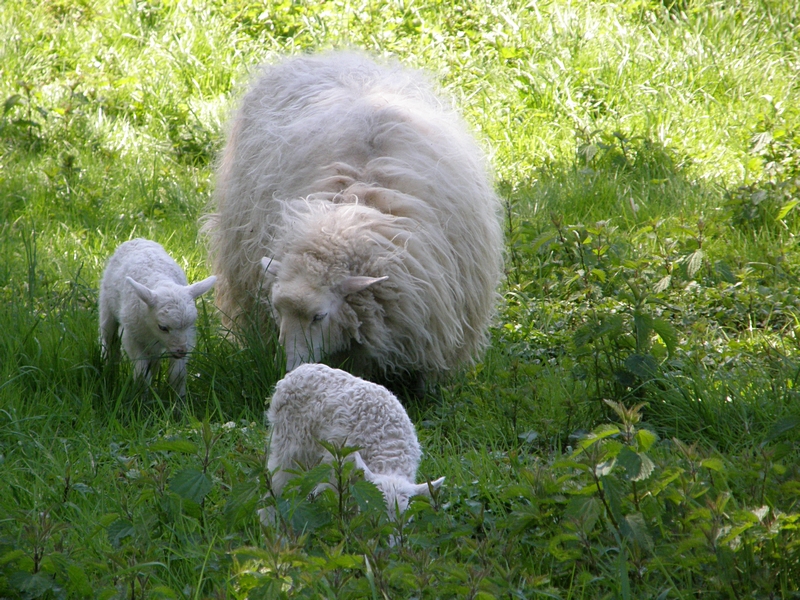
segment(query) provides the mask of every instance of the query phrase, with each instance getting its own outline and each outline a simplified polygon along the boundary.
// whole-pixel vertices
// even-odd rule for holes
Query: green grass
[[[787,0],[587,2],[399,2],[384,0],[258,3],[227,1],[7,0],[0,5],[0,374],[0,598],[532,597],[581,598],[797,597],[800,592],[798,432],[800,411],[798,207],[800,200],[800,39],[797,8]],[[176,400],[162,376],[145,395],[128,366],[102,363],[97,338],[97,287],[105,261],[119,243],[137,235],[160,241],[194,281],[208,274],[199,224],[214,186],[213,167],[229,113],[256,65],[284,54],[351,46],[431,71],[488,149],[506,209],[506,281],[491,346],[481,364],[446,381],[426,399],[408,406],[425,450],[420,476],[448,478],[437,498],[412,504],[407,522],[387,523],[369,485],[358,481],[310,501],[305,492],[329,472],[312,469],[278,501],[269,492],[263,410],[283,362],[274,339],[249,333],[244,347],[225,337],[212,302],[201,300],[197,351],[191,358],[187,400]],[[277,528],[260,526],[254,511],[272,505],[279,515]]]

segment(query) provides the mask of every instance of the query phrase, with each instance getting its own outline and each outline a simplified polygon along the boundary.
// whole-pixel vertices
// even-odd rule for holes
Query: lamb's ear
[[[266,256],[261,259],[261,264],[265,272],[273,276],[277,276],[281,267],[281,263],[273,258]]]
[[[388,276],[378,277],[354,276],[349,276],[340,283],[339,288],[343,295],[347,295],[359,292],[373,285],[388,279]]]
[[[134,280],[130,277],[125,277],[129,284],[133,287],[134,291],[139,297],[145,303],[150,307],[154,307],[156,303],[156,296],[150,289]]]
[[[431,496],[431,490],[438,490],[441,486],[444,481],[445,477],[442,477],[430,482],[430,488],[427,482],[422,483],[414,485],[414,490],[412,495],[424,495]]]
[[[364,472],[365,479],[370,480],[374,479],[374,475],[366,464],[358,451],[353,453],[354,463],[356,467]]]
[[[204,294],[210,290],[214,285],[216,281],[216,276],[211,276],[201,281],[188,286],[189,293],[192,298],[196,298]]]

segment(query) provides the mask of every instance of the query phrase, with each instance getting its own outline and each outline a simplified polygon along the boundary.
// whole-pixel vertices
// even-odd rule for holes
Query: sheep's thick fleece
[[[213,270],[219,277],[216,300],[229,325],[260,315],[267,329],[273,319],[287,355],[287,371],[304,362],[324,361],[365,377],[407,375],[434,376],[476,359],[487,343],[487,332],[498,298],[496,290],[502,271],[502,233],[500,203],[492,185],[483,153],[457,114],[432,89],[424,76],[394,64],[380,65],[358,53],[336,52],[291,58],[262,70],[233,116],[218,172],[213,212],[204,218]],[[268,306],[256,311],[259,301]]]

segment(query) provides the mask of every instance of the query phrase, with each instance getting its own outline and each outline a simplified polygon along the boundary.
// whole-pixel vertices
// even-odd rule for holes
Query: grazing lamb
[[[430,493],[428,483],[414,484],[421,453],[414,427],[399,400],[384,387],[361,379],[343,371],[320,364],[304,364],[291,372],[277,384],[268,413],[272,429],[268,468],[273,473],[272,486],[277,495],[292,475],[285,470],[332,460],[331,454],[316,441],[322,440],[339,445],[355,446],[361,448],[354,456],[357,467],[363,469],[366,479],[374,483],[383,493],[390,516],[396,509],[402,513],[407,507],[411,496]],[[444,477],[430,483],[434,489],[439,489]]]
[[[416,383],[476,359],[487,343],[487,331],[496,303],[496,289],[502,270],[502,232],[499,205],[481,150],[456,113],[437,97],[423,77],[396,65],[380,66],[360,54],[334,52],[317,56],[295,57],[264,70],[235,113],[217,175],[214,213],[204,217],[214,271],[219,277],[215,298],[229,326],[261,312],[264,326],[273,318],[287,356],[288,372],[304,362],[324,362],[372,379],[404,378]],[[270,310],[256,311],[258,301],[267,301]]]
[[[157,371],[162,354],[170,356],[169,382],[181,397],[185,397],[185,383],[187,356],[194,346],[197,311],[193,300],[210,290],[217,278],[213,276],[188,286],[184,272],[158,243],[143,239],[135,239],[121,244],[109,260],[100,285],[99,305],[101,350],[104,358],[110,358],[117,353],[120,329],[122,345],[127,355],[134,363],[135,377],[144,377],[149,384],[153,373]]]

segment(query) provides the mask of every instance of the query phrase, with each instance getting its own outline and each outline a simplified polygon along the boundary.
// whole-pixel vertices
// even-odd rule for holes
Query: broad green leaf
[[[549,553],[560,562],[565,562],[575,560],[581,556],[582,552],[577,534],[563,533],[553,537],[549,540],[548,547]]]
[[[646,352],[650,345],[650,335],[653,330],[652,321],[653,323],[653,317],[647,313],[643,313],[639,311],[635,311],[633,317],[634,328],[636,337],[637,349],[638,352]]]
[[[700,466],[704,467],[717,472],[723,472],[725,467],[722,459],[715,457],[704,459],[700,462]]]
[[[800,200],[793,199],[788,202],[782,206],[776,218],[777,222],[785,218],[789,212],[799,204],[800,204]]]
[[[768,515],[770,510],[769,506],[765,505],[751,511],[753,515],[757,518],[759,522],[763,522],[764,518]]]
[[[315,530],[328,524],[331,520],[331,515],[324,508],[321,503],[311,502],[304,498],[298,502],[294,502],[290,505],[283,502],[280,498],[278,502],[278,507],[285,519],[290,522],[293,528],[297,531]]]
[[[592,268],[591,272],[597,279],[599,281],[602,283],[606,283],[606,275],[605,271],[602,270],[597,268]]]
[[[662,278],[654,285],[653,290],[654,292],[659,293],[664,291],[668,289],[671,283],[672,276],[668,274]]]
[[[107,527],[107,533],[109,541],[114,548],[120,548],[123,539],[130,537],[134,535],[134,529],[132,524],[130,521],[122,519],[118,519]]]
[[[180,497],[194,502],[200,504],[204,498],[212,488],[212,483],[210,479],[207,475],[196,469],[189,468],[177,473],[170,483],[170,489]]]
[[[301,472],[290,480],[286,487],[289,489],[296,489],[299,496],[303,497],[307,496],[316,489],[318,485],[331,481],[333,466],[329,463],[321,463],[313,468],[306,471]]]
[[[747,522],[753,524],[757,523],[762,519],[755,511],[751,510],[737,510],[730,515],[732,520],[735,522]]]
[[[573,454],[573,458],[577,455],[581,453],[581,451],[610,436],[618,434],[620,430],[618,426],[613,424],[602,424],[596,428],[584,438],[577,443],[577,448]]]
[[[653,471],[655,466],[651,459],[644,453],[638,453],[626,446],[620,453],[616,461],[625,468],[627,478],[632,481],[641,481],[649,478]]]
[[[643,515],[637,512],[627,515],[620,524],[621,532],[627,537],[635,541],[642,548],[649,550],[653,549],[653,541],[645,523]]]
[[[611,477],[602,477],[601,481],[607,503],[614,518],[619,525],[622,521],[623,517],[622,510],[622,502],[623,492],[619,484]]]
[[[565,516],[575,522],[581,530],[586,534],[591,533],[602,511],[600,502],[596,497],[574,496],[570,500],[565,510]]]
[[[622,449],[617,458],[618,463],[625,469],[626,477],[630,480],[637,480],[641,472],[642,462],[640,455],[626,446],[626,447]]]
[[[590,483],[581,488],[577,490],[569,490],[569,493],[575,495],[592,495],[598,492],[598,484],[594,483]]]
[[[30,574],[22,572],[18,572],[11,575],[8,580],[14,588],[23,593],[23,598],[35,598],[52,597],[58,588],[58,586],[53,578],[46,574],[41,572],[34,574]],[[51,591],[51,595],[47,594]]]
[[[88,576],[86,574],[83,568],[76,564],[69,564],[66,569],[68,581],[68,586],[71,591],[82,597],[93,597],[93,589]]]
[[[658,439],[658,435],[647,429],[639,428],[633,438],[636,440],[639,452],[647,452]]]
[[[661,318],[654,318],[651,324],[654,332],[659,336],[666,347],[670,356],[673,354],[678,342],[678,334],[674,327],[667,321]]]
[[[774,463],[771,465],[771,469],[776,475],[781,476],[785,474],[787,470],[786,466],[780,463]]]
[[[702,249],[697,249],[691,254],[687,257],[686,261],[687,269],[687,273],[690,278],[694,278],[694,277],[700,269],[705,255]]]
[[[532,244],[532,248],[534,252],[538,252],[541,247],[550,242],[557,237],[558,233],[555,229],[551,230],[548,230],[540,235],[534,240]]]
[[[2,566],[17,560],[26,556],[25,552],[21,549],[16,549],[18,550],[13,550],[6,553],[0,557],[0,566]]]
[[[736,526],[731,528],[731,529],[720,541],[720,543],[725,544],[729,544],[732,542],[743,533],[754,526],[754,522],[748,522]]]
[[[649,354],[631,354],[625,361],[625,367],[640,379],[647,381],[652,380],[658,373],[658,364],[654,357]]]
[[[325,564],[326,569],[332,570],[335,569],[358,569],[364,566],[364,559],[361,555],[343,554],[341,555],[329,558]]]
[[[584,463],[569,459],[562,459],[564,460],[559,460],[553,463],[553,468],[573,468],[578,469],[582,471],[587,472],[591,471],[591,467]]]
[[[641,460],[641,466],[639,476],[633,479],[635,481],[643,481],[649,478],[655,469],[655,465],[648,455],[644,453],[640,453],[639,456]]]
[[[734,284],[738,281],[731,268],[726,262],[722,261],[718,261],[715,265],[715,270],[720,277],[727,283]]]
[[[230,530],[231,529],[253,517],[260,497],[258,481],[244,481],[234,485],[227,499],[223,512],[226,524]]]
[[[362,512],[383,512],[386,507],[384,497],[380,490],[371,482],[364,480],[358,480],[349,487],[352,495]]]

